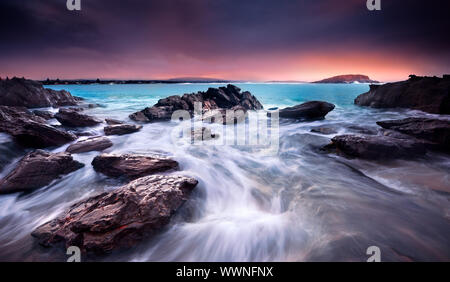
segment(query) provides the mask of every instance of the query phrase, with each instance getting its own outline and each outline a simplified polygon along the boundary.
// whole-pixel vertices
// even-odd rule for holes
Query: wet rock
[[[139,112],[130,115],[130,118],[136,121],[147,122],[155,121],[170,120],[174,112],[178,110],[185,110],[192,114],[194,111],[194,104],[197,102],[202,104],[202,110],[207,111],[218,109],[231,109],[238,106],[245,110],[258,110],[263,108],[260,102],[249,92],[241,92],[241,89],[233,85],[229,85],[226,87],[210,88],[205,92],[200,92],[193,94],[185,94],[182,96],[171,96],[160,100],[152,107],[147,108]]]
[[[329,127],[316,127],[311,129],[311,132],[318,133],[326,135],[334,134],[337,133],[336,129]]]
[[[314,119],[322,119],[331,111],[336,107],[333,104],[321,101],[310,101],[305,103],[291,107],[286,108],[279,110],[279,117],[284,118],[301,119],[305,119],[309,120]]]
[[[48,111],[38,110],[34,110],[33,113],[34,114],[37,116],[38,116],[46,120],[52,119],[54,118],[54,114],[52,112]]]
[[[69,146],[66,150],[67,152],[72,153],[80,153],[94,151],[102,151],[112,146],[113,146],[113,144],[107,137],[101,136],[95,136],[97,137],[92,137],[78,142]]]
[[[381,85],[371,86],[370,91],[360,95],[354,100],[355,104],[362,106],[367,106],[375,108],[409,108],[437,114],[450,114],[450,79],[446,78],[430,77],[425,77],[411,76],[409,80]]]
[[[0,80],[0,105],[9,106],[21,106],[29,108],[35,108],[77,105],[77,101],[70,93],[64,90],[58,91],[44,88],[40,82],[15,77],[9,80]]]
[[[80,113],[83,110],[72,108],[61,108],[57,114],[55,114],[55,117],[62,125],[70,127],[84,127],[98,125],[96,124],[102,123],[102,121],[94,117]]]
[[[353,135],[340,135],[331,139],[332,143],[326,146],[325,149],[331,149],[348,156],[369,159],[381,159],[404,158],[409,158],[422,155],[426,153],[427,146],[426,142],[410,138],[411,139],[402,139],[381,135],[380,136],[366,135],[359,136]]]
[[[107,119],[109,118],[105,119],[105,122],[109,125],[113,125],[124,124],[125,122],[119,120],[113,119]]]
[[[95,170],[108,176],[116,178],[123,177],[130,179],[134,179],[145,176],[178,168],[178,162],[161,156],[151,156],[127,154],[123,155],[111,154],[103,154],[94,158],[92,164]]]
[[[110,125],[105,127],[104,130],[105,134],[108,135],[121,135],[130,134],[138,131],[143,128],[142,127],[141,125],[125,124],[118,124],[114,125]]]
[[[26,147],[39,148],[58,146],[68,143],[76,139],[75,135],[46,124],[44,119],[33,114],[23,108],[0,106],[0,132],[4,132],[13,136],[17,142]]]
[[[187,199],[189,194],[199,182],[191,177],[153,175],[137,179],[109,193],[105,193],[89,198],[71,206],[68,210],[57,218],[42,225],[32,232],[32,236],[36,238],[40,244],[47,247],[62,244],[66,246],[78,246],[82,251],[97,254],[104,254],[116,250],[131,247],[143,239],[150,236],[169,223],[171,217]]]
[[[439,144],[442,148],[450,151],[450,120],[427,118],[405,118],[407,119],[395,120],[391,120],[381,121],[377,122],[378,125],[386,129],[394,130],[417,138],[422,139],[433,142]]]
[[[83,167],[84,165],[74,160],[69,153],[60,153],[54,154],[41,150],[37,150],[28,154],[20,160],[18,166],[4,178],[0,182],[0,193],[11,193],[36,189],[49,185],[53,180],[77,170]]]
[[[213,123],[217,123],[225,125],[232,125],[244,122],[248,116],[247,110],[242,106],[236,106],[230,109],[220,109],[210,110],[205,112],[202,117],[202,122]]]

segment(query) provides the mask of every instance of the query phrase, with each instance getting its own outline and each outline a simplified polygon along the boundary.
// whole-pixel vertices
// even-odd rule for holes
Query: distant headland
[[[314,82],[315,83],[356,83],[354,82],[361,83],[379,83],[379,81],[371,80],[368,76],[359,74],[348,74],[344,75],[341,75],[335,76],[318,81]]]

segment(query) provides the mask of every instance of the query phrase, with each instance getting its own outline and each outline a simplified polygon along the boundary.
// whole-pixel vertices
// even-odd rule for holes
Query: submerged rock
[[[60,153],[54,154],[41,150],[37,150],[28,154],[20,160],[18,166],[4,178],[0,182],[0,193],[11,193],[36,189],[49,185],[54,180],[63,175],[66,175],[83,167],[84,165],[74,160],[69,153]]]
[[[15,77],[8,80],[0,80],[0,105],[9,106],[21,106],[29,108],[34,108],[51,107],[77,105],[77,101],[70,93],[64,90],[58,91],[44,88],[42,84],[39,82],[22,78],[17,78]]]
[[[409,108],[437,114],[450,114],[450,77],[441,78],[435,77],[424,77],[410,76],[410,80],[380,85],[371,85],[369,91],[358,96],[355,100],[355,104],[362,106],[367,106],[375,108]]]
[[[55,114],[55,117],[62,125],[70,127],[84,127],[98,125],[96,124],[102,123],[102,121],[92,116],[87,115],[79,113],[83,110],[72,108],[61,108],[57,114]]]
[[[143,128],[142,127],[141,125],[125,124],[118,124],[114,125],[110,125],[105,127],[104,130],[105,134],[108,135],[121,135],[130,134],[138,131]]]
[[[279,117],[283,118],[302,119],[322,119],[331,111],[335,108],[335,105],[327,102],[319,101],[310,101],[305,103],[291,107],[286,108],[279,110]]]
[[[377,122],[378,125],[386,129],[394,130],[405,134],[413,136],[417,138],[422,139],[436,143],[442,147],[442,148],[450,151],[450,121],[448,120],[428,118],[408,118],[400,120],[391,120],[381,121]]]
[[[116,249],[131,247],[144,238],[149,236],[169,223],[171,217],[187,199],[188,196],[198,183],[198,181],[190,177],[153,175],[137,179],[109,193],[105,193],[89,198],[71,206],[68,210],[57,218],[38,227],[31,235],[38,240],[40,244],[47,247],[62,243],[66,246],[78,246],[82,251],[100,254],[108,253]]]
[[[174,112],[178,110],[185,110],[192,114],[194,111],[194,103],[198,102],[201,103],[204,111],[208,111],[218,109],[231,109],[234,107],[239,106],[246,110],[258,110],[263,108],[260,102],[249,92],[241,92],[241,89],[233,85],[226,85],[228,87],[210,88],[205,92],[199,92],[195,94],[185,94],[182,96],[171,96],[160,100],[152,107],[147,108],[139,112],[130,115],[130,118],[136,121],[147,122],[170,120]]]
[[[80,153],[94,151],[101,151],[110,147],[114,145],[113,144],[107,137],[101,136],[95,136],[97,137],[92,137],[78,142],[69,146],[66,150],[67,152],[72,153]]]
[[[427,147],[427,143],[412,138],[406,139],[395,138],[383,135],[365,135],[361,136],[351,135],[340,135],[331,139],[332,143],[324,147],[327,149],[331,149],[349,156],[367,159],[381,159],[404,158],[408,158],[425,154]]]
[[[72,134],[56,128],[45,123],[44,119],[33,114],[24,108],[0,106],[0,132],[4,132],[11,135],[22,145],[27,147],[38,148],[57,146],[63,145],[76,139],[76,136]]]
[[[107,119],[109,118],[105,119],[105,122],[109,125],[113,125],[124,124],[125,122],[119,120],[113,119]]]
[[[130,179],[134,179],[145,176],[178,168],[178,162],[161,156],[151,156],[127,154],[123,155],[111,154],[103,154],[94,158],[92,164],[95,170],[110,177],[125,177]]]
[[[327,127],[316,127],[311,129],[311,132],[316,133],[324,134],[325,135],[329,135],[337,133],[337,130],[335,128]]]

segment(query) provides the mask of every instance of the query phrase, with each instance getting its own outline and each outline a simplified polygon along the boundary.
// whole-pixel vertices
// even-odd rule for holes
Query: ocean
[[[367,261],[366,250],[371,246],[380,247],[382,261],[427,260],[450,260],[450,156],[431,152],[418,159],[410,160],[372,161],[346,158],[321,151],[321,147],[329,143],[333,136],[347,134],[376,133],[379,128],[376,121],[417,116],[434,116],[418,111],[390,109],[373,109],[356,106],[352,103],[356,96],[369,90],[368,84],[312,84],[243,83],[235,85],[256,96],[266,109],[291,106],[312,100],[321,100],[335,104],[336,108],[323,120],[303,122],[281,120],[279,128],[279,146],[276,154],[262,154],[256,149],[235,145],[210,145],[200,146],[178,145],[171,137],[171,132],[176,126],[175,122],[146,123],[141,131],[128,135],[111,137],[114,146],[104,151],[110,153],[163,154],[180,162],[180,170],[174,173],[199,179],[199,184],[189,199],[161,232],[128,250],[89,260],[126,261]],[[38,226],[53,218],[76,202],[104,191],[112,191],[123,184],[95,172],[90,163],[99,152],[89,152],[73,156],[86,167],[57,180],[47,187],[25,194],[0,195],[0,260],[37,261],[62,261],[66,255],[59,249],[42,249],[29,234]],[[100,106],[84,111],[97,117],[128,120],[128,115],[156,103],[160,99],[168,96],[207,90],[224,84],[194,84],[87,85],[53,85],[47,87],[58,90],[63,89]],[[4,177],[27,151],[14,146],[7,135],[0,134],[1,169],[0,177]],[[332,127],[337,132],[327,135],[311,132],[315,127]],[[103,134],[103,125],[87,129],[96,134]],[[65,151],[67,145],[53,150],[55,152]],[[223,125],[214,125],[217,131]]]

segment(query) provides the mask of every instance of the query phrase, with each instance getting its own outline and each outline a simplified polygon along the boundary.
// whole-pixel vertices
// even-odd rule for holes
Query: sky
[[[368,11],[365,0],[139,0],[81,0],[81,11],[69,11],[66,7],[66,0],[0,0],[0,77],[17,76],[35,79],[57,78],[64,79],[164,79],[180,77],[206,77],[235,80],[262,81],[281,80],[313,81],[340,74],[364,74],[381,81],[393,81],[406,79],[409,74],[426,75],[440,75],[450,72],[450,0],[381,0],[381,11]]]

